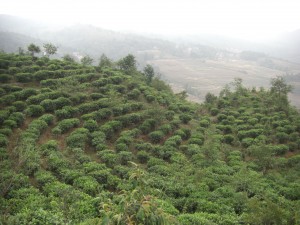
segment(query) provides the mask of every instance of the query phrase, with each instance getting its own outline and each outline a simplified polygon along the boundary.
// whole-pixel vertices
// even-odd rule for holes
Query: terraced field
[[[105,68],[84,65],[64,60],[52,60],[46,57],[38,58],[26,55],[0,53],[0,167],[0,224],[173,224],[299,224],[300,180],[299,176],[300,114],[288,104],[285,93],[274,91],[247,88],[237,81],[228,89],[223,89],[220,97],[208,95],[203,106],[186,101],[184,95],[174,95],[168,85],[156,78],[149,82],[144,74],[126,64],[125,69],[118,68],[118,64]]]

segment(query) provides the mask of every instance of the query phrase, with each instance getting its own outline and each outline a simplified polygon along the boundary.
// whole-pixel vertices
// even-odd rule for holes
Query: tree
[[[50,43],[47,43],[43,45],[45,51],[47,56],[49,57],[51,55],[55,54],[57,51],[57,47]]]
[[[146,77],[146,80],[147,84],[150,84],[155,74],[153,67],[150,65],[148,63],[144,69],[144,73]]]
[[[270,88],[271,93],[275,95],[280,98],[284,97],[285,96],[290,92],[292,91],[292,86],[287,84],[283,77],[279,76],[275,77],[277,78],[272,78],[271,81],[271,90]]]
[[[129,74],[136,71],[137,70],[136,67],[136,62],[137,64],[135,57],[131,54],[128,55],[120,60],[119,59],[118,65],[120,68],[120,69],[125,71],[125,73]]]
[[[67,54],[63,56],[62,59],[67,62],[74,63],[75,61],[75,60],[71,55]]]
[[[276,78],[272,78],[271,81],[271,87],[270,91],[272,95],[275,99],[275,101],[278,105],[280,109],[286,109],[286,105],[288,104],[288,99],[287,97],[288,93],[292,91],[292,86],[287,84],[283,77],[277,76]]]
[[[87,66],[92,64],[93,60],[90,56],[86,55],[88,56],[84,56],[81,60],[82,65]]]
[[[31,56],[34,56],[34,53],[39,53],[41,51],[39,46],[35,45],[32,43],[27,47],[27,48],[30,53],[31,51]]]
[[[102,54],[100,58],[99,66],[100,70],[105,67],[112,67],[113,63],[111,59],[110,59],[104,54]]]

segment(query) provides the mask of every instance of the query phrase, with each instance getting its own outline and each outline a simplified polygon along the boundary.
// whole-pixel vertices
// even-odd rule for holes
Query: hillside
[[[274,42],[267,42],[269,46],[252,42],[211,35],[204,35],[173,37],[137,34],[103,29],[91,25],[79,24],[68,26],[45,24],[8,15],[0,15],[0,48],[6,52],[18,52],[19,47],[25,49],[31,42],[40,45],[50,42],[59,47],[57,53],[54,57],[60,58],[69,53],[78,61],[83,56],[88,55],[96,61],[104,54],[115,61],[129,54],[135,55],[139,63],[137,68],[142,69],[147,63],[155,67],[156,72],[161,74],[163,80],[169,83],[175,92],[186,90],[189,95],[189,99],[198,102],[203,102],[207,89],[217,95],[224,85],[230,82],[236,77],[243,78],[245,86],[249,88],[259,85],[269,89],[269,79],[277,76],[298,75],[300,71],[300,66],[297,60],[298,32],[293,32]],[[289,83],[295,87],[294,93],[290,97],[292,104],[300,108],[299,86],[295,83]]]
[[[0,162],[1,166],[0,183],[0,220],[2,224],[208,224],[300,224],[300,198],[300,113],[287,102],[289,87],[281,78],[273,79],[271,89],[257,88],[246,89],[238,78],[232,84],[225,86],[218,97],[210,93],[206,94],[205,103],[200,105],[186,101],[184,92],[174,95],[168,85],[156,78],[150,79],[136,69],[136,60],[129,55],[108,67],[88,66],[64,60],[41,58],[23,55],[0,53],[0,106]]]

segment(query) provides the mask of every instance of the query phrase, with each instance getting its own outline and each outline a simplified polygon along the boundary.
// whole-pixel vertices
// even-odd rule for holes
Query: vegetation
[[[115,63],[103,55],[98,66],[92,66],[87,63],[78,64],[66,56],[61,60],[45,57],[37,58],[22,54],[8,54],[0,52],[1,75],[0,94],[0,213],[0,224],[7,224],[195,224],[300,224],[300,154],[300,113],[288,103],[287,96],[291,89],[280,76],[271,80],[270,90],[259,88],[248,89],[244,87],[241,79],[236,79],[217,96],[208,93],[202,105],[186,101],[183,95],[174,95],[168,85],[156,78],[149,65],[142,73],[137,70],[135,57],[129,54]]]

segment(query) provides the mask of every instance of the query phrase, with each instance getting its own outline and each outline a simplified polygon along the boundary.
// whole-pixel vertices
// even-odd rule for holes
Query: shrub
[[[30,82],[33,80],[33,77],[31,73],[18,73],[17,75],[16,73],[16,78],[17,82],[25,83]]]
[[[43,107],[39,105],[30,105],[25,111],[27,115],[28,115],[32,117],[36,117],[42,115],[45,111]]]
[[[39,120],[43,120],[45,122],[49,125],[51,125],[54,119],[54,116],[50,114],[46,114],[42,115],[40,118],[39,116]]]
[[[179,118],[184,124],[187,124],[192,118],[190,115],[186,114],[181,114],[180,113]]]
[[[37,182],[39,188],[43,188],[44,186],[53,182],[56,181],[56,177],[51,174],[51,172],[47,171],[39,170],[34,174],[35,176],[35,178]]]
[[[0,83],[8,83],[12,78],[10,75],[6,74],[0,74]]]
[[[113,138],[112,137],[114,133],[114,129],[112,128],[113,127],[107,124],[105,124],[100,127],[100,131],[101,131],[105,134],[106,138],[107,139]]]
[[[100,190],[100,186],[96,180],[96,179],[90,176],[80,176],[80,177],[74,180],[74,184],[73,185],[78,188],[79,188],[84,192],[90,195],[96,195]]]
[[[20,68],[16,67],[10,67],[8,70],[8,72],[10,75],[14,75],[20,72]]]
[[[223,142],[224,142],[228,144],[232,144],[232,143],[234,140],[234,136],[229,134],[230,135],[224,135]]]
[[[120,151],[118,154],[118,158],[119,162],[123,165],[127,165],[130,160],[131,162],[133,158],[133,154],[131,152],[125,151]]]
[[[165,134],[161,131],[155,131],[153,132],[152,132],[148,135],[150,139],[151,142],[154,143],[158,143],[163,139],[164,135]]]
[[[97,153],[97,155],[99,155],[101,159],[101,161],[103,161],[108,167],[112,167],[116,164],[117,160],[117,156],[113,151],[109,150],[104,150],[102,151]]]
[[[84,148],[85,144],[88,139],[88,133],[89,133],[87,129],[83,128],[79,128],[71,133],[69,137],[67,137],[66,142],[68,147],[73,148]]]
[[[129,148],[126,144],[122,143],[118,143],[120,144],[116,144],[115,148],[116,150],[116,152],[127,151],[129,150]]]
[[[277,145],[271,146],[272,151],[277,155],[282,155],[288,152],[289,150],[289,146],[281,144],[282,145]]]
[[[96,121],[95,120],[91,120],[91,119],[87,121],[86,121],[83,126],[83,127],[87,129],[91,132],[93,132],[97,130],[98,129],[98,125]]]
[[[143,151],[139,151],[137,154],[137,158],[139,162],[144,164],[147,163],[150,158],[149,152],[148,154],[146,151],[142,150]]]
[[[24,110],[27,106],[26,102],[22,101],[17,101],[12,104],[16,109],[16,110],[20,112]]]
[[[75,118],[71,118],[73,119],[65,119],[59,122],[57,126],[51,130],[55,133],[63,133],[67,132],[70,129],[79,125],[80,123],[79,119]]]
[[[64,119],[71,118],[75,116],[78,112],[78,109],[70,106],[64,106],[63,108],[55,111],[55,114],[56,116],[59,120]]]
[[[95,146],[102,144],[105,144],[106,134],[101,131],[96,131],[91,134],[92,140],[92,145]]]
[[[140,89],[135,89],[137,88],[134,89],[128,93],[128,99],[133,99],[134,100],[138,99],[138,98],[141,93],[139,90]]]
[[[72,103],[70,99],[64,97],[60,97],[58,98],[54,100],[53,100],[55,108],[56,109],[58,109],[63,108],[63,107],[72,105]]]
[[[17,127],[18,126],[16,121],[12,120],[8,119],[10,120],[5,120],[3,123],[4,127],[12,129]]]
[[[199,125],[200,123],[200,126],[205,128],[209,127],[210,123],[210,121],[205,119],[201,119],[203,120],[200,120]]]
[[[10,136],[12,134],[12,130],[9,128],[3,128],[1,129],[0,130],[0,135],[3,134],[1,135]]]
[[[0,134],[0,147],[6,147],[8,144],[8,140],[4,135]]]
[[[59,151],[58,150],[58,145],[57,141],[53,140],[49,140],[48,142],[42,145],[41,146],[40,148],[43,154],[45,155],[49,155],[53,152]]]
[[[12,113],[9,117],[9,119],[15,121],[17,124],[17,126],[20,126],[23,122],[25,118],[25,115],[23,113],[19,112],[16,112]]]
[[[47,112],[53,112],[55,108],[55,105],[53,100],[49,99],[47,99],[43,100],[40,104],[45,110]]]

